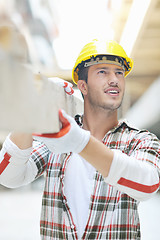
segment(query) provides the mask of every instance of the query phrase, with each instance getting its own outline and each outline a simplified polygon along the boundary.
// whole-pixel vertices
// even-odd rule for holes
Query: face
[[[86,91],[83,93],[86,100],[92,107],[97,108],[107,109],[112,111],[118,109],[121,105],[124,94],[125,85],[124,74],[125,73],[123,69],[119,66],[112,64],[98,64],[96,65],[90,66],[88,72],[88,81],[86,85]]]

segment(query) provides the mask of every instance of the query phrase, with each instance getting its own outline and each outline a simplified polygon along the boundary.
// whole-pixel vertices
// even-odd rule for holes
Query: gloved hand
[[[55,77],[53,78],[48,78],[48,80],[53,82],[63,87],[64,87],[65,92],[69,95],[72,95],[74,92],[73,87],[72,89],[73,85],[73,84],[67,81],[65,81],[62,79]]]
[[[90,132],[83,129],[79,127],[73,118],[66,114],[64,110],[59,110],[59,119],[62,124],[62,126],[61,130],[57,133],[42,134],[38,134],[34,133],[33,138],[42,142],[49,148],[49,150],[55,153],[66,153],[73,152],[78,153],[82,151],[85,147],[89,141],[90,137]]]

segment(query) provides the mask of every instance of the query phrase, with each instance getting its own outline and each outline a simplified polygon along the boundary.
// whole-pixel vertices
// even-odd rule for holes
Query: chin
[[[117,104],[112,104],[108,105],[110,104],[106,105],[106,107],[105,108],[109,110],[113,110],[112,111],[119,109],[121,105],[121,103]]]

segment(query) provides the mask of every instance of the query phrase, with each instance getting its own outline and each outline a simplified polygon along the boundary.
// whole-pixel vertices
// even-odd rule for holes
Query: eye
[[[124,71],[117,71],[116,74],[122,76],[124,76]]]
[[[107,72],[104,70],[100,70],[99,69],[98,74],[105,74]]]

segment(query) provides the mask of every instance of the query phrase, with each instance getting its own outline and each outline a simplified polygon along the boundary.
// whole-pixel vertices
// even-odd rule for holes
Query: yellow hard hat
[[[74,67],[72,71],[72,77],[75,84],[77,84],[78,80],[78,73],[80,68],[90,66],[94,64],[105,63],[112,63],[112,64],[116,62],[116,64],[124,67],[125,71],[125,76],[127,76],[131,71],[133,67],[133,60],[127,56],[126,52],[124,50],[121,45],[119,45],[116,41],[110,40],[109,41],[99,40],[96,39],[86,44],[81,51],[75,63]]]

